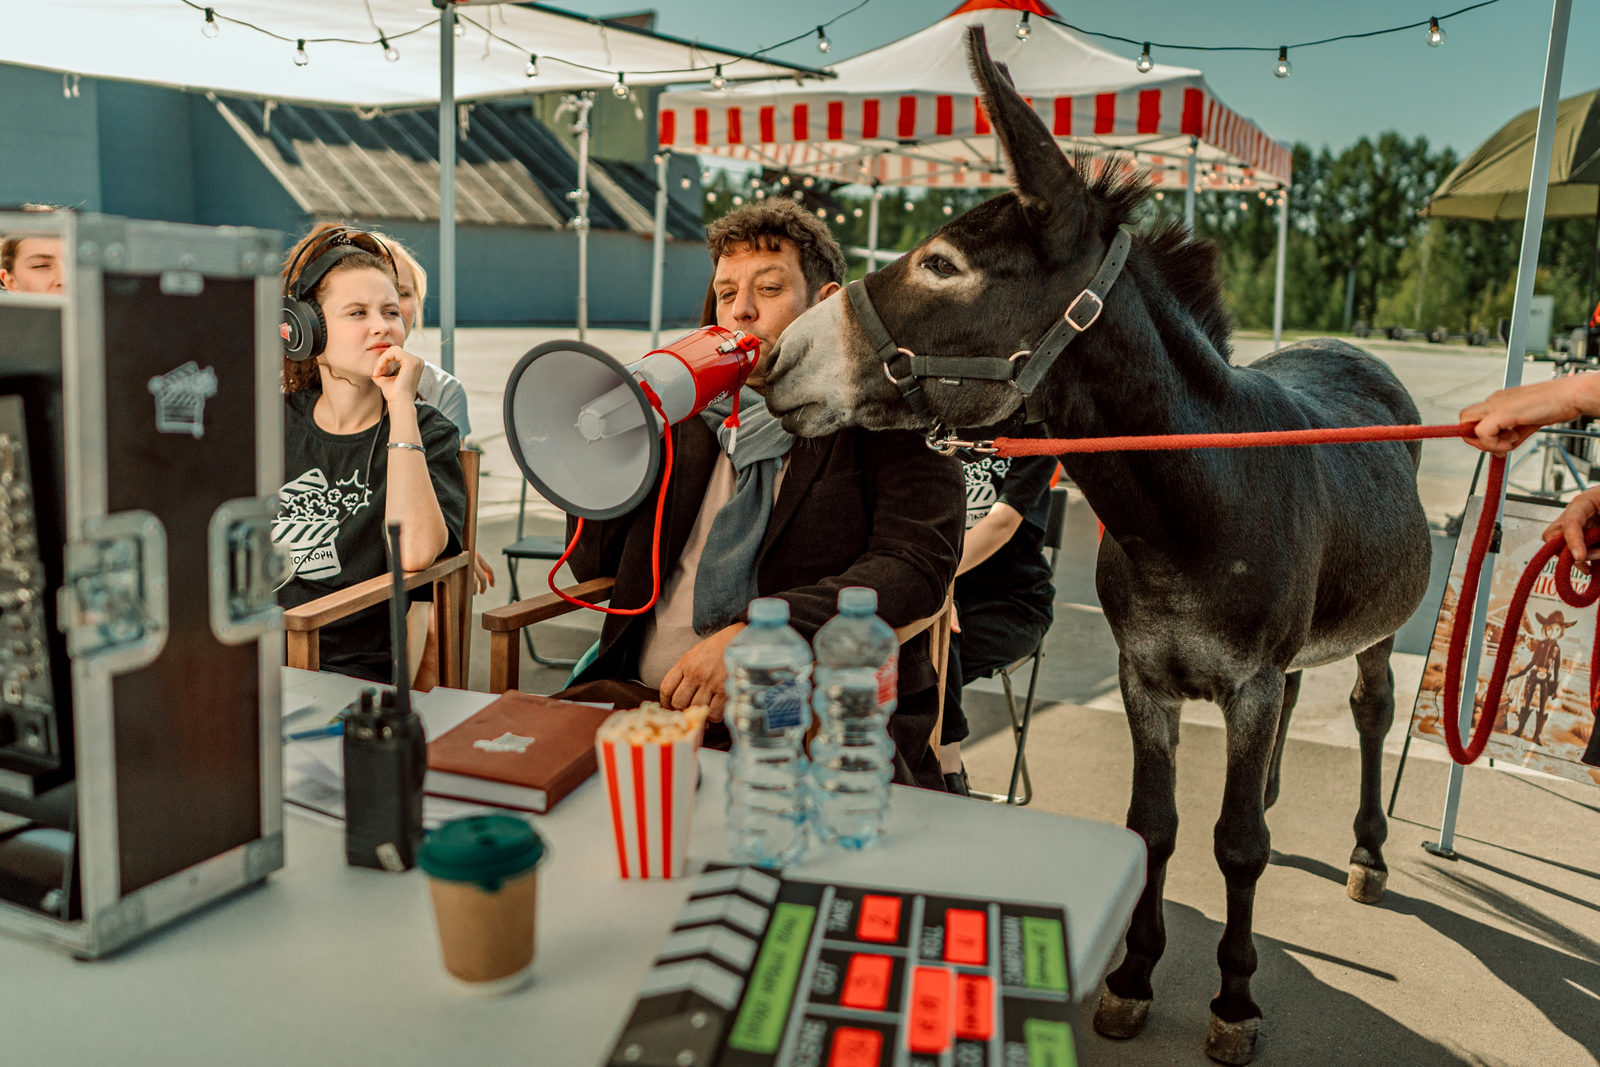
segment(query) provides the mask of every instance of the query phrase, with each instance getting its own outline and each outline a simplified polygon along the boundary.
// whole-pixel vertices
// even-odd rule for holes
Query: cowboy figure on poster
[[[1543,634],[1542,638],[1529,637],[1527,641],[1531,656],[1530,662],[1520,670],[1511,675],[1511,679],[1527,676],[1522,692],[1521,715],[1513,736],[1521,737],[1528,722],[1533,701],[1538,699],[1537,720],[1531,741],[1536,746],[1542,744],[1542,733],[1548,717],[1546,706],[1550,696],[1555,694],[1559,687],[1562,654],[1558,639],[1568,629],[1577,625],[1577,620],[1566,621],[1559,608],[1548,615],[1534,613]]]

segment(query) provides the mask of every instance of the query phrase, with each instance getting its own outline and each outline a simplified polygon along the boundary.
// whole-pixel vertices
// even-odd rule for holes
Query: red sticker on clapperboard
[[[949,962],[982,966],[986,961],[986,916],[984,911],[952,908],[945,912],[944,959]]]
[[[880,1031],[848,1027],[840,1027],[834,1031],[832,1046],[827,1067],[879,1067],[883,1036]]]
[[[951,1045],[953,1033],[951,1013],[952,981],[953,971],[941,968],[917,967],[914,972],[907,1033],[908,1045],[911,1051],[921,1053],[939,1053]]]
[[[863,1010],[882,1011],[886,1009],[893,962],[889,957],[869,954],[857,954],[850,959],[840,997],[840,1004],[846,1007]]]
[[[900,898],[880,895],[864,895],[861,899],[856,933],[859,940],[884,943],[894,942],[898,935],[898,928],[902,902]]]
[[[993,999],[991,978],[979,975],[957,974],[955,990],[954,1032],[957,1037],[966,1040],[986,1040],[991,1036],[993,1028]]]

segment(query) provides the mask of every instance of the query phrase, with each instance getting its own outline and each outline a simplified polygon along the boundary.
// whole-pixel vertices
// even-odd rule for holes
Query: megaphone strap
[[[613,615],[636,616],[649,613],[657,603],[661,588],[660,543],[665,504],[673,465],[673,438],[661,400],[647,380],[640,379],[639,384],[646,397],[663,422],[663,471],[656,504],[651,556],[652,576],[652,595],[647,603],[637,608],[625,609],[593,604],[570,595],[556,585],[556,575],[574,551],[582,535],[585,521],[583,517],[578,517],[573,536],[564,553],[551,568],[547,580],[550,590],[562,600],[576,606]]]

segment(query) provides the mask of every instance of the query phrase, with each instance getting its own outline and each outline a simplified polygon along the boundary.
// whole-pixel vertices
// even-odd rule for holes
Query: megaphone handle
[[[665,502],[673,464],[673,445],[670,425],[665,425],[663,436],[663,473],[656,506],[651,558],[652,570],[652,595],[648,602],[639,608],[621,609],[593,604],[571,596],[556,585],[556,575],[575,549],[583,531],[584,519],[579,516],[571,541],[563,554],[551,568],[547,580],[550,590],[563,601],[579,607],[614,615],[637,616],[652,611],[659,597],[661,587],[660,542]],[[654,409],[667,422],[662,403],[647,381],[641,380],[639,384]]]

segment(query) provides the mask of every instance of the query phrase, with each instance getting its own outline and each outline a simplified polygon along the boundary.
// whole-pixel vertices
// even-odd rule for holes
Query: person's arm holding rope
[[[1474,435],[1466,440],[1480,449],[1502,456],[1508,454],[1544,426],[1572,421],[1583,415],[1600,415],[1600,374],[1579,374],[1555,378],[1548,381],[1499,390],[1484,400],[1463,409],[1459,415],[1460,422],[1477,422]]]
[[[1587,373],[1559,377],[1543,382],[1499,390],[1486,399],[1462,410],[1459,417],[1462,423],[1477,422],[1475,433],[1466,440],[1481,449],[1504,457],[1544,426],[1574,421],[1583,415],[1600,415],[1600,375]],[[1585,531],[1600,522],[1600,485],[1578,494],[1542,534],[1545,541],[1563,539],[1571,550],[1574,561],[1588,560]]]

